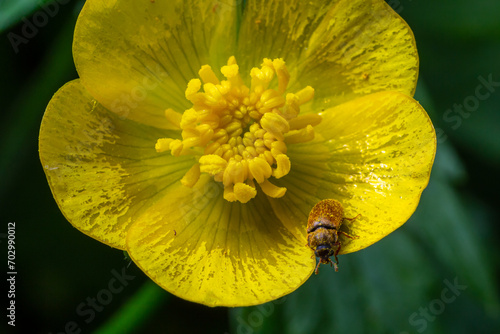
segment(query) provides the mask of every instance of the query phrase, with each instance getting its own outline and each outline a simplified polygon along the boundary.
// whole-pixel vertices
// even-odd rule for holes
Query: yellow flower
[[[77,23],[72,51],[80,78],[62,86],[49,103],[40,129],[40,157],[53,194],[65,217],[80,231],[112,247],[127,250],[136,264],[159,285],[181,298],[212,306],[239,306],[263,303],[294,291],[310,276],[316,265],[312,250],[306,246],[306,226],[310,209],[319,201],[330,197],[342,203],[346,217],[362,216],[347,225],[350,234],[360,237],[353,240],[341,237],[343,255],[367,247],[401,226],[412,214],[429,179],[436,144],[433,126],[423,108],[412,98],[418,75],[418,58],[413,35],[406,23],[381,0],[293,1],[247,1],[243,10],[237,1],[87,0]]]

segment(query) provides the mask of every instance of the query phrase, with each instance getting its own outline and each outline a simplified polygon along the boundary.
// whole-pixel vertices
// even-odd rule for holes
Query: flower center
[[[203,172],[213,175],[214,179],[224,184],[224,198],[229,201],[238,201],[245,203],[257,195],[256,182],[265,194],[274,198],[282,197],[286,193],[286,188],[275,186],[268,179],[272,177],[279,179],[289,173],[291,166],[290,160],[287,155],[287,144],[305,142],[314,139],[313,125],[319,124],[321,117],[315,114],[299,115],[301,105],[311,100],[314,95],[314,89],[308,86],[296,93],[285,93],[289,80],[289,73],[282,59],[264,59],[261,68],[253,68],[250,73],[251,79],[250,88],[245,85],[239,73],[239,68],[233,55],[220,70],[227,80],[220,81],[208,64],[201,67],[199,75],[204,84],[201,92],[202,82],[198,79],[191,79],[184,94],[188,100],[193,103],[193,107],[185,111],[181,116],[170,108],[166,112],[167,118],[182,129],[182,139],[160,138],[155,147],[158,152],[170,151],[175,156],[190,154],[198,156],[198,163],[193,166],[181,180],[182,184],[189,187],[194,186]],[[272,80],[276,76],[278,81],[277,88],[269,88]]]

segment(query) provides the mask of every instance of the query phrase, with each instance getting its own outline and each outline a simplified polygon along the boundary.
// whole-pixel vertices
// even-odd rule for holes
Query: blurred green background
[[[274,302],[250,308],[209,308],[181,300],[148,283],[149,279],[118,251],[86,237],[71,226],[62,215],[53,199],[38,158],[38,130],[45,108],[53,93],[66,82],[77,77],[71,53],[72,34],[77,15],[84,1],[60,0],[56,2],[25,0],[0,1],[0,223],[0,248],[5,269],[7,260],[7,222],[16,222],[16,329],[8,325],[4,310],[0,332],[13,333],[119,333],[493,333],[500,333],[499,274],[500,100],[500,0],[467,1],[463,0],[404,0],[387,2],[408,22],[415,34],[421,61],[419,82],[416,97],[430,114],[439,136],[438,151],[430,183],[415,214],[403,227],[376,244],[362,251],[340,257],[341,265],[338,274],[326,267],[294,293]],[[127,275],[119,292],[109,294],[109,281],[124,271]],[[113,322],[117,314],[135,324],[119,323]],[[106,300],[106,304],[91,308],[92,299]],[[34,22],[39,25],[30,30],[28,24]],[[0,293],[8,294],[6,285]]]

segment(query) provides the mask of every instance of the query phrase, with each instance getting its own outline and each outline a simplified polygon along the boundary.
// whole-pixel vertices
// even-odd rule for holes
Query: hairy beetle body
[[[317,203],[312,209],[309,215],[307,227],[308,239],[308,245],[314,252],[315,256],[320,259],[315,270],[316,275],[318,273],[319,265],[329,263],[334,265],[335,271],[338,271],[338,260],[337,256],[341,248],[341,244],[338,237],[339,233],[353,239],[357,238],[339,230],[344,220],[355,220],[359,215],[354,218],[345,218],[343,215],[344,211],[342,205],[337,200],[331,199],[326,199]],[[331,262],[330,256],[335,256],[335,262]]]

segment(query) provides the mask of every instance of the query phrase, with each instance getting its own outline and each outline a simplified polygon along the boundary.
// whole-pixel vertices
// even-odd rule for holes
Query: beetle
[[[343,217],[344,211],[341,203],[334,199],[326,199],[317,203],[310,212],[307,225],[307,245],[313,250],[315,255],[319,260],[314,273],[318,274],[320,264],[333,264],[335,271],[338,271],[338,260],[337,256],[341,248],[341,244],[338,235],[341,234],[351,239],[356,239],[360,237],[352,236],[340,230],[342,223],[346,220],[352,221],[358,218],[360,214],[353,218],[347,218]],[[331,255],[335,257],[335,263],[330,259]]]

